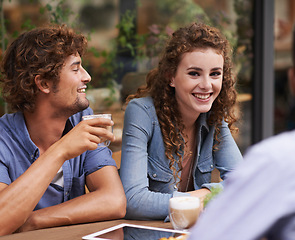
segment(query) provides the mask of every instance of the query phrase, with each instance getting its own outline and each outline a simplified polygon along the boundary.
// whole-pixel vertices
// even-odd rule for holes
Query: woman
[[[122,148],[122,159],[120,172],[122,181],[127,198],[127,218],[138,219],[164,219],[168,214],[169,198],[181,195],[190,195],[204,198],[214,185],[222,185],[222,183],[211,183],[211,173],[214,168],[219,169],[222,180],[243,158],[231,134],[232,125],[236,120],[234,113],[234,105],[236,101],[236,92],[234,88],[234,81],[231,71],[230,46],[225,37],[216,29],[203,24],[194,23],[188,27],[177,30],[170,39],[159,62],[158,68],[151,70],[147,76],[147,85],[139,89],[135,95],[128,98],[129,102],[125,114]]]

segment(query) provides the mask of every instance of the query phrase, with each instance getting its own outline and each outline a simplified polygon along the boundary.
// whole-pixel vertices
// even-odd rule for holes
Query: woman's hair
[[[220,93],[213,103],[207,123],[212,126],[215,125],[215,139],[219,144],[218,135],[220,132],[220,127],[223,119],[227,122],[230,129],[233,130],[232,124],[237,120],[234,114],[234,107],[236,100],[236,91],[234,87],[235,81],[232,75],[231,48],[229,42],[221,33],[218,29],[202,24],[193,23],[189,26],[176,30],[168,42],[159,61],[158,67],[149,72],[146,79],[146,86],[139,88],[136,94],[132,95],[127,98],[127,103],[133,98],[137,98],[150,95],[153,99],[161,129],[165,146],[165,155],[170,161],[170,167],[173,171],[175,181],[178,177],[178,173],[182,168],[182,163],[181,150],[184,146],[182,135],[183,135],[184,125],[178,107],[177,101],[175,97],[175,89],[169,85],[171,78],[175,76],[179,64],[184,53],[191,52],[197,49],[202,49],[211,48],[223,56],[224,60],[223,73],[222,88]],[[175,163],[178,164],[179,170],[176,172]],[[178,159],[173,158],[173,154],[177,155]]]
[[[295,67],[295,25],[293,26],[292,35],[292,59],[293,67]]]
[[[48,27],[37,28],[22,34],[15,40],[11,44],[6,51],[2,63],[2,77],[1,75],[2,93],[3,97],[10,106],[12,110],[19,111],[34,111],[35,107],[36,96],[39,90],[35,83],[35,77],[39,74],[41,78],[53,81],[55,85],[59,80],[59,74],[64,63],[67,57],[78,53],[81,57],[86,49],[87,41],[83,35],[77,34],[71,29],[70,29],[65,26],[50,26]]]

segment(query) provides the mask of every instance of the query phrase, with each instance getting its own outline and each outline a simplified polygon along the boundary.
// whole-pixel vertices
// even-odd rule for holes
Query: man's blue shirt
[[[0,182],[8,184],[8,185],[17,179],[20,175],[24,173],[39,156],[39,150],[31,139],[25,123],[24,115],[20,112],[10,114],[6,114],[0,118]],[[79,156],[69,160],[65,161],[62,167],[64,182],[64,187],[51,183],[35,208],[35,210],[59,204],[65,201],[72,199],[85,193],[85,177],[90,174],[108,165],[116,166],[115,162],[112,158],[112,152],[106,147],[99,147],[95,150],[85,152]],[[69,118],[65,127],[64,135],[80,122],[83,115],[93,114],[93,111],[89,107],[87,109],[74,115]]]

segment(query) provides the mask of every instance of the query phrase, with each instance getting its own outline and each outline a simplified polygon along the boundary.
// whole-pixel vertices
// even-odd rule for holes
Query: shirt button
[[[174,189],[177,189],[177,187],[178,186],[174,185]]]
[[[67,196],[69,194],[68,190],[65,194]]]
[[[213,165],[210,165],[211,168],[213,168]]]
[[[153,175],[154,178],[158,176],[157,175],[155,172]]]

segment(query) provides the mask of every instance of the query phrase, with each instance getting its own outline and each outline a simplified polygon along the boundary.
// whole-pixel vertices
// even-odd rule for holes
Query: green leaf
[[[212,191],[208,194],[206,196],[204,200],[204,209],[207,206],[210,201],[211,201],[219,194],[223,191],[223,188],[219,186],[214,186],[216,187],[213,187],[209,190]]]
[[[52,6],[50,4],[46,4],[46,7],[48,11],[52,11]]]

